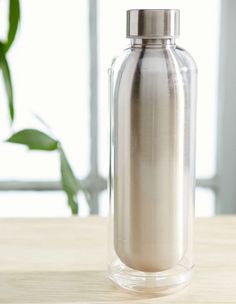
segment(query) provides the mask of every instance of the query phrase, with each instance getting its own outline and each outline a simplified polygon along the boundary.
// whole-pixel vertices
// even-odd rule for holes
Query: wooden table
[[[97,217],[60,219],[0,219],[0,303],[72,303],[126,303],[192,303],[236,303],[236,216],[226,216],[207,219],[197,219],[195,227],[195,261],[196,265],[194,279],[189,287],[174,295],[158,298],[151,296],[130,293],[113,285],[106,276],[107,237],[107,230],[106,219]]]

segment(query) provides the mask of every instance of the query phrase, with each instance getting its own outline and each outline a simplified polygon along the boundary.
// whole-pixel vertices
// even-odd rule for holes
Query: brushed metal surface
[[[126,33],[128,38],[143,38],[147,39],[147,38],[151,39],[156,38],[173,38],[179,36],[180,26],[180,14],[179,10],[175,9],[134,9],[127,11],[127,31]]]
[[[195,124],[196,66],[189,54],[176,46],[172,40],[155,41],[151,40],[134,40],[131,48],[125,51],[123,58],[116,61],[112,68],[114,73],[113,94],[113,125],[114,163],[112,164],[114,172],[114,241],[115,251],[123,263],[132,268],[140,271],[151,272],[163,271],[171,268],[181,261],[187,248],[188,236],[187,230],[188,226],[190,207],[193,203],[194,195]]]

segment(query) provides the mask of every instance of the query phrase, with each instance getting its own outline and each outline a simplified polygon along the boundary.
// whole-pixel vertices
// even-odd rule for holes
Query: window
[[[89,174],[89,93],[88,20],[88,10],[87,1],[79,1],[75,0],[67,1],[58,0],[44,1],[21,1],[21,23],[17,38],[9,54],[9,61],[11,66],[14,88],[17,118],[14,129],[18,130],[25,127],[42,127],[33,114],[37,114],[47,122],[55,135],[61,139],[78,178],[83,179]],[[35,152],[29,151],[23,146],[1,143],[0,171],[1,189],[21,189],[30,190],[47,188],[58,190],[59,186],[59,167],[58,156],[56,152]],[[40,214],[46,216],[50,210],[58,214],[66,215],[71,212],[67,207],[64,194],[60,191],[37,193],[38,200],[38,204],[33,202],[36,195],[31,192],[20,191],[7,193],[1,192],[1,215],[9,214],[10,198],[15,202],[11,209],[12,215],[16,215],[18,210],[19,214],[31,215]],[[3,140],[9,133],[8,114],[5,109],[0,118],[1,122],[1,130],[4,125],[4,133],[0,132]],[[1,100],[5,99],[3,87],[0,88]],[[2,9],[7,13],[7,6]],[[6,5],[8,1],[1,1]]]
[[[107,69],[113,57],[121,52],[127,43],[125,36],[125,10],[132,8],[179,8],[181,12],[181,37],[177,43],[190,51],[197,63],[199,71],[198,104],[197,137],[197,172],[196,215],[209,216],[214,214],[217,195],[216,188],[217,123],[218,75],[220,20],[220,1],[206,0],[203,7],[201,3],[184,0],[129,0],[125,1],[85,0],[50,0],[25,1],[21,1],[22,16],[20,30],[9,56],[12,72],[17,110],[16,129],[41,125],[32,113],[37,113],[49,124],[53,131],[62,141],[75,171],[82,184],[92,193],[91,212],[105,215],[107,211],[106,179],[108,170],[108,116]],[[17,192],[0,192],[0,214],[16,216],[48,216],[53,215],[68,216],[69,214],[64,195],[60,190],[58,157],[57,153],[29,152],[23,147],[1,143],[0,172],[0,190],[17,190]],[[1,127],[5,129],[1,137],[5,139],[9,131],[6,109],[0,115]],[[85,198],[79,193],[82,204],[81,215],[86,215],[89,211]],[[0,100],[5,99],[2,86],[0,92]],[[35,190],[42,190],[36,199]],[[10,204],[14,200],[14,206]]]

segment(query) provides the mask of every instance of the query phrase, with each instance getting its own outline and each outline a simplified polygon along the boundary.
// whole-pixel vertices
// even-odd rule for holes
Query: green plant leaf
[[[3,74],[3,78],[7,96],[8,102],[8,106],[11,123],[14,119],[14,111],[13,94],[12,83],[11,78],[10,71],[7,60],[5,54],[3,50],[3,46],[4,45],[0,44],[0,66]]]
[[[78,206],[77,195],[75,196],[70,194],[66,192],[68,201],[68,204],[70,208],[73,215],[79,214],[78,213],[79,209]]]
[[[7,41],[4,43],[0,42],[0,66],[2,70],[4,82],[5,87],[8,101],[8,106],[11,124],[14,120],[14,112],[13,93],[11,77],[10,71],[6,56],[7,51],[8,51],[12,44],[15,38],[20,18],[20,5],[19,0],[9,0],[9,15],[8,19],[9,21]]]
[[[77,194],[79,187],[78,181],[74,174],[65,154],[61,146],[60,142],[54,139],[45,133],[41,131],[34,129],[25,129],[13,134],[9,139],[5,140],[10,143],[22,144],[27,146],[30,150],[42,150],[51,151],[58,150],[60,157],[61,184],[64,191],[66,193],[69,207],[71,208],[72,214],[78,214],[78,205]]]
[[[19,0],[9,0],[9,6],[8,21],[9,25],[8,26],[8,34],[6,43],[4,43],[4,49],[5,53],[8,51],[12,44],[15,38],[17,31],[19,23],[20,17],[20,5]]]
[[[7,138],[7,142],[21,144],[28,146],[29,149],[34,150],[41,150],[52,151],[57,150],[58,146],[58,141],[47,135],[47,134],[35,129],[25,129],[13,134],[8,140]]]
[[[59,144],[58,150],[59,148],[60,158],[61,179],[61,183],[63,188],[67,195],[68,199],[68,203],[71,209],[73,214],[77,214],[78,212],[78,206],[77,195],[78,187],[79,187],[77,179],[74,174],[65,154],[64,151],[60,145]]]

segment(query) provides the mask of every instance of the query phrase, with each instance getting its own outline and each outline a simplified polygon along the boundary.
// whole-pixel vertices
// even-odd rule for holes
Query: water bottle
[[[193,269],[192,252],[192,228],[195,182],[195,125],[196,103],[196,82],[197,70],[194,60],[188,52],[176,45],[176,39],[179,35],[179,9],[141,10],[127,10],[127,36],[130,40],[130,46],[124,50],[122,54],[113,61],[109,70],[110,84],[110,102],[111,106],[110,121],[110,172],[109,176],[110,212],[110,255],[108,271],[110,277],[116,284],[131,290],[164,294],[173,292],[187,285],[191,278]]]

